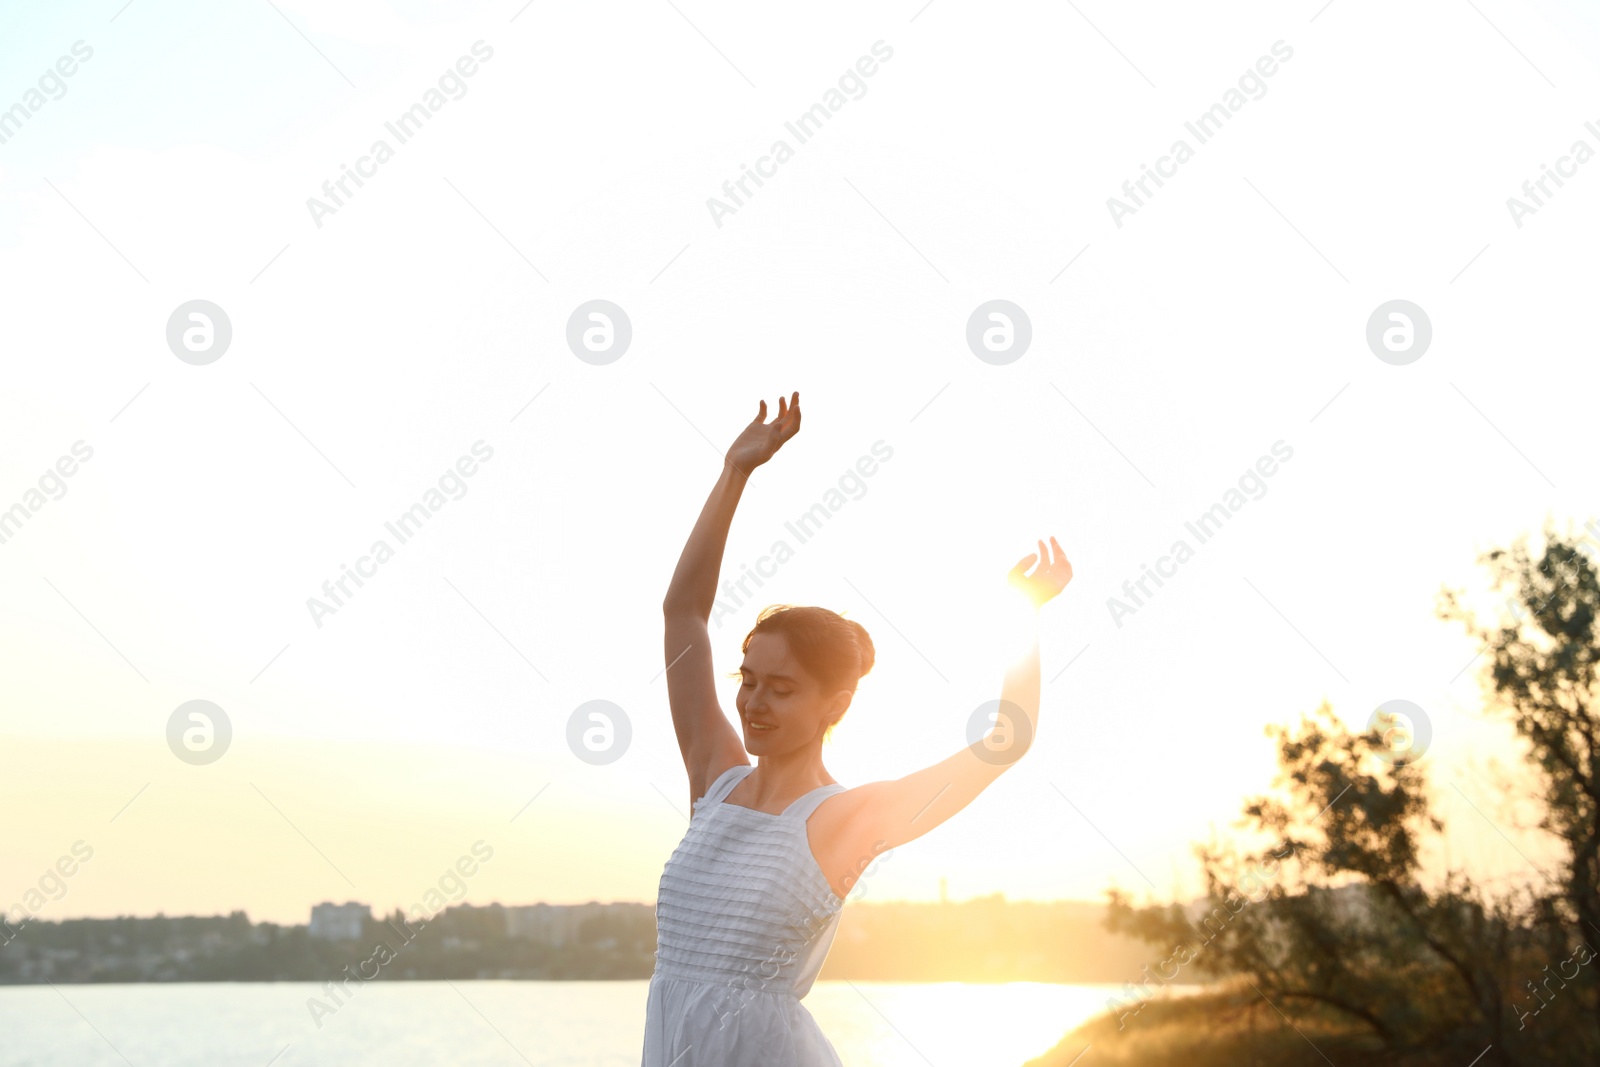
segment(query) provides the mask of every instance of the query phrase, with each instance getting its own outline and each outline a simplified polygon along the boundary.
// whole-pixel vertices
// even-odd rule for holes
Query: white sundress
[[[647,1002],[642,1067],[844,1067],[841,1060],[801,1000],[808,993],[829,949],[844,905],[831,888],[809,848],[806,819],[823,800],[847,787],[836,783],[808,792],[778,816],[721,801],[755,768],[749,764],[730,766],[695,804],[689,828],[665,866],[659,885],[656,913],[658,943]]]

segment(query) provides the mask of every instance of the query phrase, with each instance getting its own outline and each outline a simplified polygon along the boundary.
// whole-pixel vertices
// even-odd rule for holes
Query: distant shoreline
[[[318,904],[308,925],[253,924],[242,911],[226,916],[34,920],[13,931],[0,949],[0,985],[327,982],[364,984],[379,980],[627,981],[649,979],[654,972],[656,945],[654,905],[632,903],[525,907],[450,905],[431,915],[373,917],[366,904]],[[1153,958],[1147,944],[1105,929],[1106,906],[1084,902],[1011,902],[997,895],[958,903],[859,902],[847,907],[818,979],[915,983],[1120,985],[1136,979]]]

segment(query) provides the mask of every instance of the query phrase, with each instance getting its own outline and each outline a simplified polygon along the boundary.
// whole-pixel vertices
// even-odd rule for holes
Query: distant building
[[[371,919],[370,906],[351,901],[341,905],[327,902],[313,906],[308,933],[310,937],[329,940],[359,940],[362,935],[364,923]]]

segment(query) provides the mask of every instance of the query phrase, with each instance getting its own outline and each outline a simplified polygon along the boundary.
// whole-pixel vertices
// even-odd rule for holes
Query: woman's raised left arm
[[[1025,557],[1011,570],[1007,581],[1026,596],[1031,606],[1031,642],[1027,654],[1007,668],[993,724],[985,736],[942,761],[898,779],[868,783],[846,791],[833,801],[841,835],[850,842],[843,851],[854,854],[870,843],[875,853],[919,838],[963,809],[1028,750],[1037,731],[1040,699],[1039,609],[1063,590],[1072,577],[1072,566],[1053,536],[1049,548],[1040,540],[1038,553]],[[1025,573],[1037,560],[1039,564],[1030,575]]]

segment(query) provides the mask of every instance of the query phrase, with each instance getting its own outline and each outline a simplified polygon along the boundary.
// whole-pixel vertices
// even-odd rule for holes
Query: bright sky
[[[1245,797],[1269,788],[1275,754],[1262,729],[1329,703],[1355,727],[1391,698],[1416,702],[1433,725],[1429,765],[1455,864],[1516,881],[1549,851],[1492,773],[1518,764],[1507,729],[1484,713],[1472,646],[1432,611],[1441,586],[1483,587],[1476,555],[1540,527],[1595,518],[1592,420],[1566,403],[1600,386],[1590,342],[1600,165],[1561,163],[1579,139],[1600,150],[1597,21],[1572,3],[1017,5],[821,3],[794,17],[714,0],[616,5],[279,0],[235,5],[102,0],[0,8],[0,108],[23,105],[0,146],[0,263],[8,375],[0,399],[0,507],[29,511],[0,548],[0,909],[20,899],[79,840],[94,851],[39,916],[229,912],[294,923],[325,898],[407,907],[479,839],[496,851],[469,884],[468,903],[653,899],[662,865],[685,830],[689,796],[661,681],[660,597],[728,446],[762,400],[801,391],[804,429],[747,488],[724,563],[732,577],[786,538],[796,553],[715,632],[718,673],[737,669],[740,640],[766,602],[821,603],[865,624],[880,655],[825,757],[845,785],[901,776],[957,751],[973,708],[998,696],[1007,653],[995,605],[1006,571],[1043,536],[1058,536],[1077,578],[1042,617],[1043,723],[1034,750],[959,817],[883,861],[865,899],[1008,897],[1099,899],[1110,884],[1159,900],[1201,891],[1191,843],[1229,831]],[[569,716],[591,699],[624,708],[632,739],[621,759],[592,766],[567,747]],[[191,699],[222,707],[233,739],[213,764],[183,763],[167,745],[168,718]],[[620,359],[588,363],[567,347],[568,317],[592,299],[622,307],[633,333]],[[1368,318],[1395,299],[1423,309],[1433,337],[1420,359],[1394,366],[1367,346]],[[968,318],[992,299],[1024,309],[1032,342],[1012,363],[988,363],[967,346]],[[232,341],[213,363],[180,361],[168,343],[168,318],[193,299],[225,311]],[[1185,529],[1277,448],[1290,454],[1206,544]],[[382,539],[395,549],[320,627],[306,604]],[[1131,616],[1107,605],[1182,538],[1195,550]],[[1571,175],[1518,225],[1506,203],[1549,165]],[[847,503],[801,545],[784,526],[842,485]],[[403,545],[385,528],[444,479],[435,514]],[[706,205],[749,166],[769,175],[718,218]],[[306,203],[348,167],[368,173],[316,219]],[[838,89],[830,119],[803,143],[785,127]],[[1185,127],[1237,89],[1236,109],[1203,143]],[[435,111],[404,143],[386,127],[433,90]],[[847,476],[875,447],[891,456],[854,484]],[[1131,200],[1145,165],[1168,176]]]

